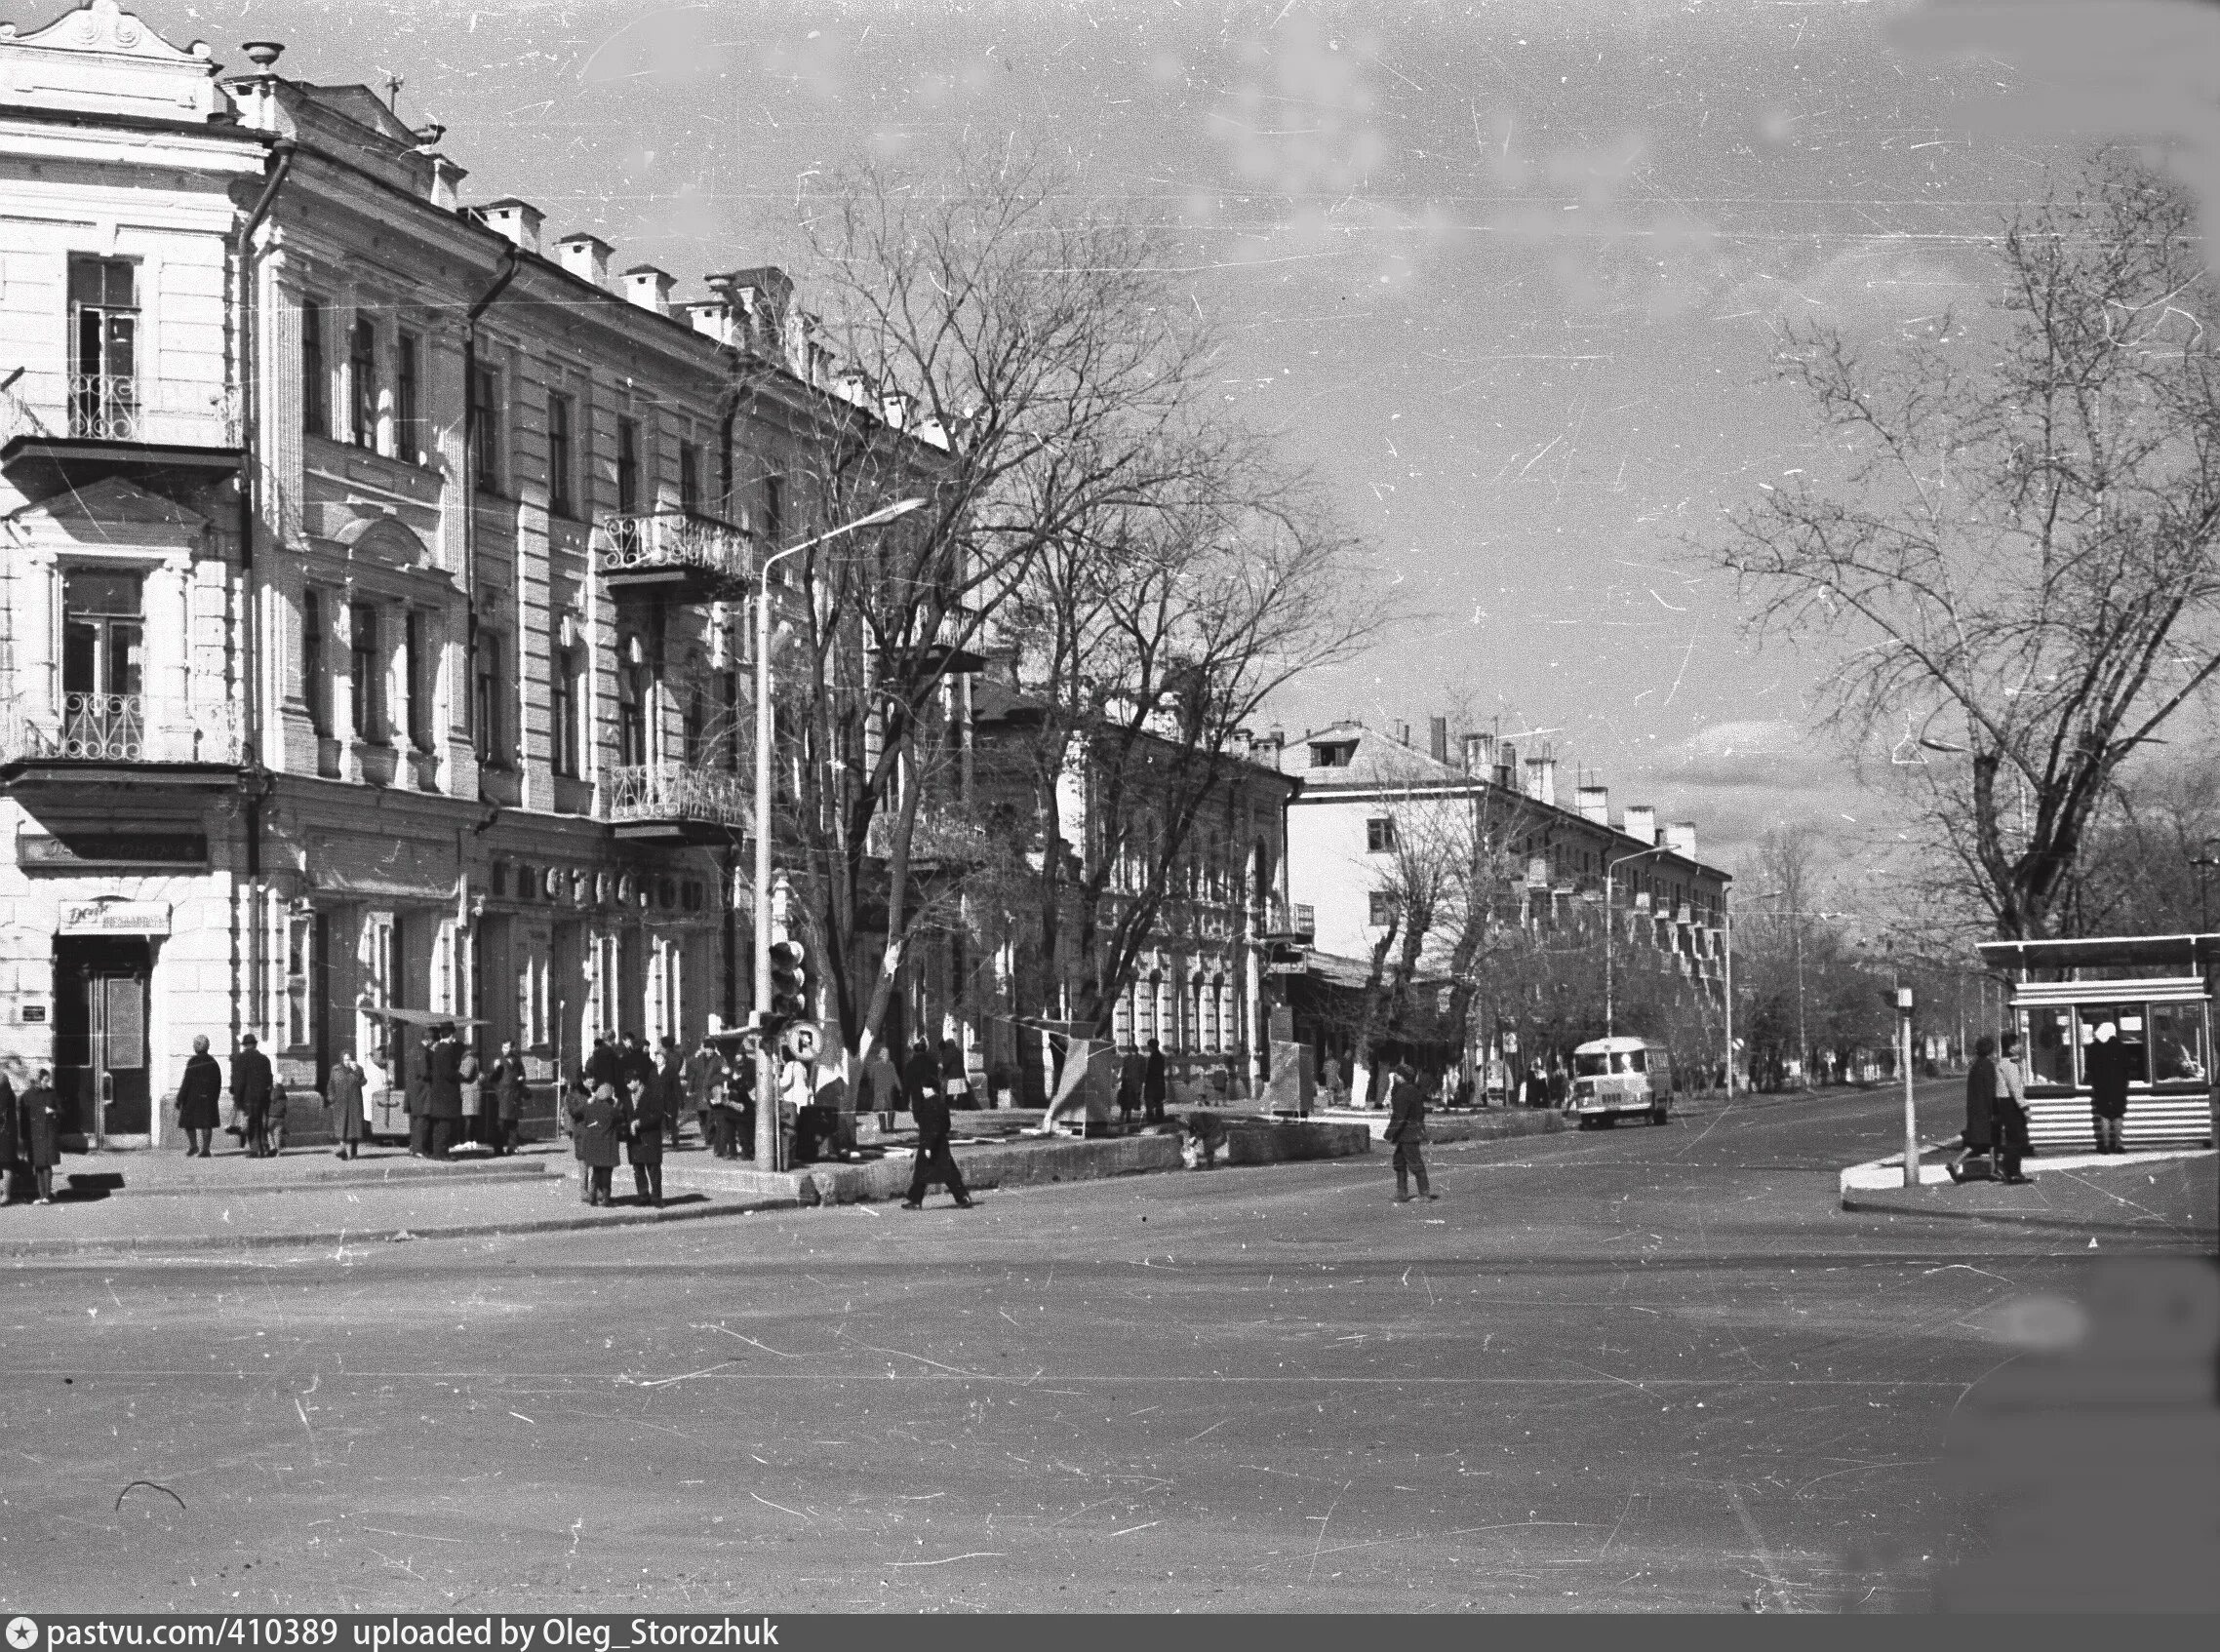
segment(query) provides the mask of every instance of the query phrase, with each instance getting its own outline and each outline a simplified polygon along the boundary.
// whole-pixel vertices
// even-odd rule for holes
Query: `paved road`
[[[1897,1102],[1885,1095],[1714,1104],[1669,1124],[1437,1149],[1439,1204],[1391,1205],[1385,1159],[1050,1188],[989,1197],[975,1213],[847,1206],[668,1228],[139,1263],[24,1261],[1,1273],[0,1604],[54,1609],[766,1609],[1883,1610],[1921,1603],[1927,1578],[1979,1542],[1973,1501],[1942,1461],[1951,1418],[2082,1279],[2081,1239],[1993,1225],[1842,1213],[1834,1174],[1898,1140]],[[2109,1248],[2196,1249],[2195,1237],[2161,1227],[2106,1237]]]

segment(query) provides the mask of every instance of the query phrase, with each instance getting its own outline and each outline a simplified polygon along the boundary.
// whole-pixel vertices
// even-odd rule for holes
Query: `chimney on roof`
[[[912,399],[907,394],[899,392],[881,392],[880,403],[883,421],[892,429],[904,429],[908,426]]]
[[[1286,743],[1286,732],[1283,727],[1275,725],[1263,734],[1256,737],[1252,749],[1252,754],[1259,762],[1278,767]]]
[[[1430,755],[1435,761],[1446,765],[1448,761],[1448,721],[1445,716],[1430,717]]]
[[[1545,757],[1529,757],[1526,764],[1526,794],[1528,798],[1545,806],[1555,806],[1555,758]]]
[[[1407,721],[1399,721],[1396,725],[1396,736],[1398,743],[1407,748],[1410,744],[1411,727]]]
[[[1608,790],[1603,786],[1582,786],[1577,789],[1577,812],[1586,820],[1599,825],[1608,826]]]
[[[613,249],[608,243],[591,233],[578,232],[564,237],[556,243],[557,260],[566,271],[603,289],[608,287],[609,263]]]
[[[1658,842],[1654,808],[1650,806],[1630,806],[1624,811],[1620,828],[1623,833],[1645,847],[1654,846]]]
[[[634,305],[667,315],[675,278],[655,266],[642,264],[625,271],[622,280],[623,296]]]
[[[1665,840],[1676,853],[1690,860],[1694,860],[1696,853],[1696,827],[1694,822],[1670,823],[1665,829]]]
[[[733,308],[728,296],[720,295],[706,299],[690,301],[682,306],[688,321],[694,332],[712,338],[723,345],[734,342]]]
[[[792,301],[793,283],[778,266],[759,266],[708,276],[710,288],[731,297],[742,322],[736,341],[768,354],[779,354],[783,348],[785,318]]]
[[[1490,778],[1493,766],[1493,736],[1483,733],[1465,733],[1461,739],[1463,772],[1485,779]]]
[[[477,214],[485,223],[526,252],[537,255],[540,250],[540,228],[544,216],[531,204],[515,198],[505,198],[480,207]]]

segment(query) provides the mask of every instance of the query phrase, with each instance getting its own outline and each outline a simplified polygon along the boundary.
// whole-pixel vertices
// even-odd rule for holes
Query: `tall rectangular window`
[[[135,265],[131,260],[72,256],[68,270],[70,314],[70,435],[83,439],[130,441],[139,440],[138,387],[136,382],[138,311]]]
[[[619,418],[617,422],[616,486],[616,508],[619,515],[630,516],[639,512],[639,427],[636,419]]]
[[[349,440],[357,447],[375,450],[377,444],[378,394],[375,328],[369,316],[358,316],[350,331],[348,360],[349,393]]]
[[[284,1019],[284,1044],[288,1049],[302,1050],[314,1044],[313,947],[314,914],[292,914],[287,921]]]
[[[436,741],[434,723],[434,688],[437,675],[435,653],[428,640],[429,615],[412,609],[406,616],[405,676],[407,686],[409,733],[413,746],[419,752],[433,751]]]
[[[135,741],[139,719],[136,703],[142,690],[142,581],[136,572],[83,569],[66,570],[63,577],[62,687],[65,712],[73,728],[90,717],[86,732],[72,737],[87,739],[99,748]]]
[[[302,640],[301,653],[302,694],[313,731],[320,736],[330,735],[330,695],[326,655],[325,615],[323,601],[319,592],[310,588],[303,595],[301,614]]]
[[[303,431],[310,436],[330,435],[330,388],[323,334],[324,309],[320,300],[309,296],[303,300],[301,312],[301,385]]]
[[[652,682],[648,666],[626,663],[619,666],[617,673],[618,705],[618,763],[626,767],[644,766],[651,761],[649,717]]]
[[[422,434],[420,422],[420,342],[416,335],[404,333],[397,338],[395,369],[395,425],[394,444],[396,456],[412,464],[421,463]]]
[[[565,517],[576,516],[574,476],[574,403],[569,396],[549,395],[547,411],[548,481],[551,513]]]
[[[501,668],[503,650],[501,635],[482,630],[477,641],[476,688],[474,717],[478,761],[489,768],[507,768],[510,765],[510,755],[504,740],[504,685]]]
[[[550,712],[551,765],[554,774],[575,778],[581,770],[577,664],[575,650],[558,648],[550,652]]]
[[[350,672],[353,688],[353,731],[358,740],[380,744],[385,737],[383,664],[379,649],[378,615],[374,604],[355,602],[350,609]]]
[[[741,751],[739,673],[736,667],[721,674],[719,720],[725,769],[730,773],[738,773]]]
[[[679,487],[681,511],[690,516],[699,515],[702,509],[700,463],[700,447],[692,441],[682,441],[679,445]]]
[[[500,486],[500,375],[496,365],[481,361],[474,365],[470,387],[469,425],[474,484],[480,492],[498,492]]]
[[[783,477],[773,475],[764,478],[764,533],[767,550],[775,550],[781,547],[784,537],[784,497]]]

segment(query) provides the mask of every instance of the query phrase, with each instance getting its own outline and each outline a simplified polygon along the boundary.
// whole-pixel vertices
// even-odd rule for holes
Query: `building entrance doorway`
[[[152,1145],[153,1123],[147,1031],[152,957],[152,946],[144,939],[58,937],[56,941],[54,1007],[55,1087],[63,1108],[63,1134],[78,1136],[90,1147]]]

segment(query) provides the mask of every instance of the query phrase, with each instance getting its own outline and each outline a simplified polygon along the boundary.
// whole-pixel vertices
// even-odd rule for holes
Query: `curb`
[[[2164,1223],[2131,1223],[2075,1220],[2044,1214],[2027,1214],[2006,1210],[1984,1211],[1943,1207],[1934,1208],[1844,1197],[1841,1208],[1849,1212],[1982,1222],[2081,1234],[2185,1236],[2209,1241],[2220,1234],[2214,1227],[2185,1227]]]
[[[678,1208],[623,1210],[601,1216],[579,1216],[416,1228],[353,1229],[268,1235],[137,1236],[112,1238],[44,1239],[0,1243],[0,1259],[101,1253],[172,1254],[331,1245],[349,1249],[386,1243],[643,1226],[747,1214],[759,1210],[799,1208],[795,1200],[770,1200]]]
[[[547,1160],[534,1160],[525,1164],[457,1164],[440,1167],[397,1166],[377,1176],[334,1174],[282,1181],[197,1185],[183,1183],[137,1188],[125,1187],[124,1192],[131,1199],[180,1198],[243,1198],[268,1194],[323,1193],[440,1185],[535,1182],[545,1179],[549,1173]],[[115,1172],[94,1171],[70,1172],[69,1180],[94,1179]]]

